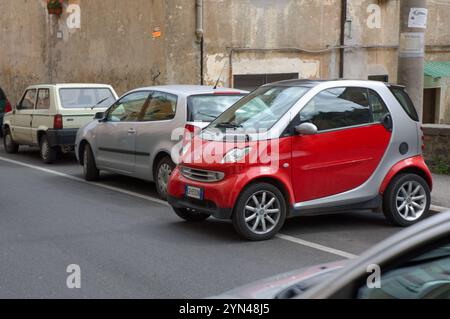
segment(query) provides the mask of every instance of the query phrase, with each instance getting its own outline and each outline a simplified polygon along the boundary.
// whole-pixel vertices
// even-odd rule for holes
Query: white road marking
[[[326,246],[307,241],[291,236],[283,234],[279,234],[275,236],[280,239],[281,239],[312,248],[343,257],[349,259],[357,258],[358,256],[347,252],[336,249]]]
[[[8,159],[9,158],[0,157],[0,160],[6,162],[13,164],[18,165],[25,167],[43,172],[61,177],[91,185],[94,185],[101,188],[117,192],[149,201],[166,206],[171,207],[168,203],[162,200],[149,196],[126,190],[116,187],[94,182],[89,182],[81,178],[60,172],[48,169],[38,166],[21,162],[19,161]]]

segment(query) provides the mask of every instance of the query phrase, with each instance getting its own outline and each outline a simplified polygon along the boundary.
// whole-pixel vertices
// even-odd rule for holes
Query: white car
[[[173,147],[177,145],[178,141],[174,140],[177,130],[194,132],[202,129],[228,108],[248,93],[240,90],[193,85],[170,85],[164,86],[139,88],[125,94],[104,113],[95,114],[97,120],[88,124],[80,129],[77,136],[75,152],[82,166],[85,179],[91,181],[99,178],[99,170],[104,170],[156,182],[158,194],[161,198],[166,199],[168,178],[175,166],[176,158],[172,158]]]
[[[40,146],[41,156],[44,163],[49,164],[55,161],[59,150],[66,152],[73,150],[78,129],[85,124],[91,121],[97,112],[106,110],[118,97],[111,85],[97,84],[60,84],[52,85],[32,85],[26,89],[18,105],[4,116],[3,126],[4,134],[4,147],[7,153],[17,153],[20,145]]]

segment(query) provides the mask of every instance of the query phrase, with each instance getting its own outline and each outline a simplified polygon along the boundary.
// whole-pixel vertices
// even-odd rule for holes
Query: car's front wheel
[[[83,151],[83,174],[86,181],[95,181],[99,179],[100,172],[96,165],[94,156],[91,148],[89,144],[86,144]]]
[[[270,184],[264,183],[260,183],[249,186],[241,195],[235,207],[232,220],[235,229],[240,235],[249,240],[256,241],[267,240],[273,238],[279,231],[282,227],[285,221],[287,213],[286,205],[286,201],[283,195],[278,188]]]
[[[40,140],[40,153],[42,161],[46,164],[50,164],[54,162],[55,161],[57,156],[58,150],[56,147],[51,147],[47,136],[43,135]]]
[[[428,214],[431,202],[430,189],[428,184],[422,177],[415,174],[400,174],[394,178],[386,190],[383,200],[383,211],[388,221],[397,226],[405,227],[416,223],[425,218]]]
[[[154,178],[156,186],[157,192],[160,198],[167,201],[167,189],[169,178],[176,166],[173,162],[169,157],[164,157],[158,162]]]
[[[201,222],[209,218],[211,215],[209,214],[197,212],[196,211],[185,208],[177,208],[173,207],[173,209],[178,216],[183,219],[190,222]]]
[[[10,129],[5,129],[3,141],[4,145],[5,151],[10,154],[14,154],[18,153],[19,148],[19,144],[18,144],[14,142],[10,131],[8,130]]]

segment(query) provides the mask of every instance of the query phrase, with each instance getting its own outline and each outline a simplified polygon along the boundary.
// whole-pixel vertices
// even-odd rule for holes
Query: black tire
[[[86,181],[96,181],[98,180],[100,176],[100,172],[96,165],[95,158],[93,154],[92,150],[89,144],[86,144],[83,150],[83,175]]]
[[[56,160],[58,151],[57,147],[51,147],[47,136],[43,135],[40,139],[40,153],[42,161],[46,164],[51,164]]]
[[[407,227],[421,221],[429,215],[429,210],[431,202],[430,188],[426,181],[419,175],[406,173],[396,176],[390,183],[383,196],[383,212],[388,221],[395,226],[403,227]],[[416,196],[412,193],[408,195],[408,191],[409,185],[412,185],[413,192],[421,186],[420,193]],[[420,210],[417,205],[424,208]],[[405,202],[405,207],[401,207]],[[404,201],[400,200],[405,197]]]
[[[259,241],[271,239],[276,235],[283,226],[287,215],[287,207],[285,198],[279,189],[271,184],[265,183],[258,183],[250,186],[240,196],[235,207],[232,219],[233,225],[236,231],[243,237],[252,241]],[[267,198],[276,198],[275,202],[266,208],[261,207],[256,211],[250,211],[246,208],[250,206],[252,202],[257,207],[259,206],[254,201],[253,196],[255,196],[260,204],[270,202]],[[265,232],[263,228],[259,233],[258,229],[260,225],[267,228]],[[246,219],[254,216],[257,216],[252,220],[246,222]],[[268,213],[268,211],[275,211],[278,210],[278,213]],[[256,223],[260,223],[256,226],[256,230],[253,229]],[[252,226],[251,224],[254,219],[256,219]],[[270,223],[268,218],[271,218]]]
[[[5,151],[9,154],[17,154],[19,150],[19,144],[15,143],[12,138],[12,136],[8,128],[6,128],[4,132],[3,142]]]
[[[166,156],[159,161],[156,167],[154,174],[154,180],[156,185],[156,189],[159,196],[162,200],[167,200],[167,184],[170,176],[176,166],[171,159],[171,158]]]
[[[210,217],[211,215],[209,214],[197,212],[193,211],[194,210],[189,210],[185,208],[178,208],[172,207],[176,214],[181,218],[189,222],[200,222],[204,221]]]

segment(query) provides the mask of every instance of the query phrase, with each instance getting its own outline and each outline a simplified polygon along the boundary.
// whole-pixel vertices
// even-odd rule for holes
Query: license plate
[[[203,189],[200,188],[187,185],[186,188],[185,192],[187,197],[202,200],[203,198]]]

